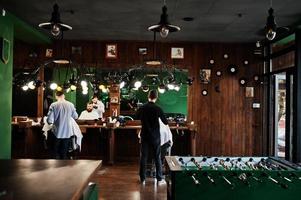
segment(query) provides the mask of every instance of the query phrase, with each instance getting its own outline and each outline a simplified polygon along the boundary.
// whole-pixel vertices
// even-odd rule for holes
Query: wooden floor
[[[157,186],[155,179],[151,178],[146,178],[146,185],[141,185],[139,182],[138,170],[139,168],[137,163],[131,163],[133,164],[125,163],[118,163],[113,166],[102,166],[101,170],[98,173],[93,179],[99,186],[99,199],[102,200],[152,200],[154,199],[163,200],[167,199],[166,194],[166,184]]]

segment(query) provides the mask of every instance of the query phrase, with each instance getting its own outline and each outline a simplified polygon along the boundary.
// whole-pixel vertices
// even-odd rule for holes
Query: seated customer
[[[82,120],[92,120],[99,119],[99,115],[98,114],[93,108],[93,104],[94,103],[91,102],[87,103],[87,105],[86,110],[82,111],[79,118],[77,119]]]

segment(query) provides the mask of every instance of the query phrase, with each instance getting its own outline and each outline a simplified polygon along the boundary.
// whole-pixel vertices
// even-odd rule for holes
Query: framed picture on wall
[[[1,38],[0,45],[1,55],[1,59],[5,65],[6,64],[9,62],[10,56],[10,42],[9,40],[5,38]]]
[[[53,56],[53,49],[46,49],[45,56],[45,57],[50,58]]]
[[[200,82],[206,84],[210,83],[211,75],[211,69],[200,69]]]
[[[107,44],[106,47],[106,58],[116,59],[118,54],[117,48],[117,44]]]
[[[184,48],[174,47],[172,47],[171,50],[171,58],[174,59],[184,59]]]
[[[111,97],[111,98],[110,102],[113,103],[118,103],[118,99],[120,99],[116,96],[117,97]]]
[[[254,87],[246,87],[246,94],[245,92],[246,97],[250,98],[254,97]]]
[[[82,47],[80,46],[72,46],[71,48],[72,54],[77,54],[81,55],[82,53]]]
[[[139,55],[147,55],[147,48],[143,47],[142,47],[138,49]]]

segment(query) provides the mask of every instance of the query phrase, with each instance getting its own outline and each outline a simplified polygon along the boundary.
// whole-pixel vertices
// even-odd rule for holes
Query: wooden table
[[[44,160],[22,159],[18,159],[16,160],[0,160],[0,199],[5,197],[6,199],[21,200],[37,199],[38,200],[74,200],[81,199],[83,191],[88,184],[90,179],[99,168],[100,168],[102,161],[82,160]],[[3,196],[6,192],[7,196]]]

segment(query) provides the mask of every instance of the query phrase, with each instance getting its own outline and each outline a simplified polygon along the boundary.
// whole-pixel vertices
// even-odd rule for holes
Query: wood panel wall
[[[157,42],[157,56],[169,64],[174,64],[188,69],[190,76],[195,78],[193,85],[189,87],[188,96],[188,119],[193,121],[198,125],[197,144],[197,155],[230,155],[234,156],[245,155],[264,155],[263,140],[264,136],[262,130],[262,108],[256,109],[251,108],[253,103],[262,103],[263,93],[263,85],[258,81],[253,80],[254,74],[261,74],[263,66],[263,62],[253,54],[254,44],[209,43],[168,42]],[[29,47],[28,45],[19,43],[15,48],[14,67],[31,67],[30,63],[41,63],[45,61],[45,48],[54,48],[54,56],[61,55],[71,58],[74,63],[78,63],[84,66],[93,66],[101,68],[117,68],[129,67],[143,62],[144,60],[153,58],[153,43],[141,41],[66,41],[62,42],[57,42],[52,46]],[[118,59],[105,59],[105,48],[106,44],[118,44]],[[199,70],[202,68],[210,68],[212,73],[210,84],[201,84],[199,78]],[[245,87],[240,86],[239,79],[243,77],[247,79],[247,86],[253,86],[255,91],[255,98],[245,98]],[[184,47],[184,59],[170,59],[171,47]],[[234,64],[238,66],[238,74],[232,75],[227,72],[227,68],[229,64]],[[82,55],[71,55],[71,46],[82,46]],[[139,46],[148,48],[148,55],[144,56],[139,55],[138,50]],[[29,58],[27,54],[31,51],[37,51],[37,58]],[[208,96],[201,95],[201,89],[208,89]],[[222,76],[218,78],[215,74],[217,70],[222,70]],[[215,63],[213,65],[209,63],[210,59],[214,59]],[[248,66],[243,64],[244,60],[249,60]],[[228,59],[224,58],[223,54],[228,54]],[[216,92],[218,88],[221,92]]]

